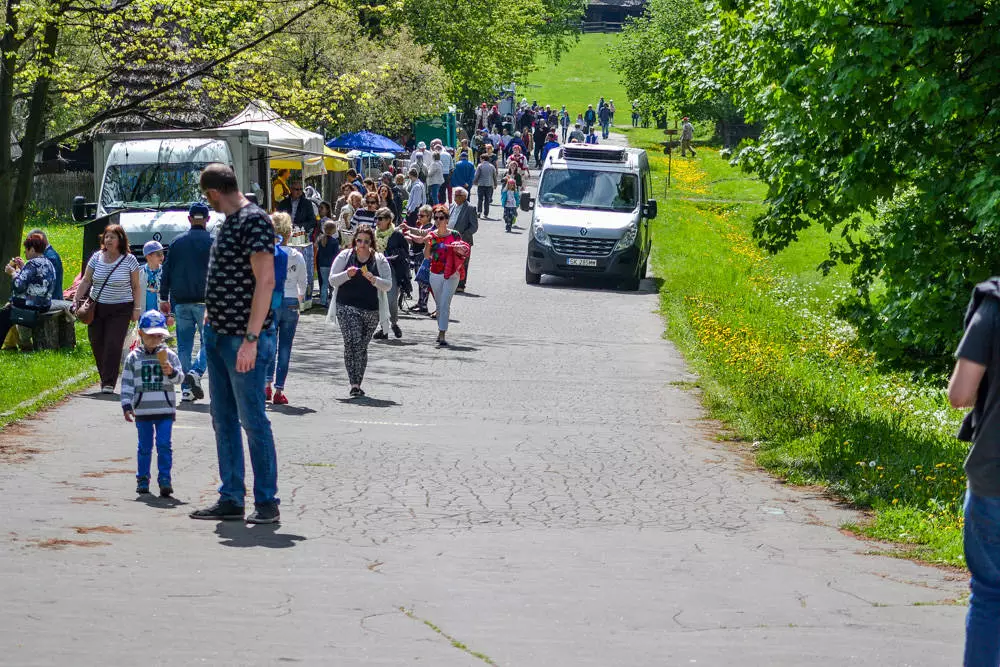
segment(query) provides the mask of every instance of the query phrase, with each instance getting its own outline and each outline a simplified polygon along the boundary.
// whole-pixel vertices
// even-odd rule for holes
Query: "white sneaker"
[[[114,387],[112,386],[102,386],[101,391],[102,393],[106,394],[110,394],[114,393]]]
[[[194,398],[193,392],[189,389],[184,389],[182,392],[182,402],[193,402]]]

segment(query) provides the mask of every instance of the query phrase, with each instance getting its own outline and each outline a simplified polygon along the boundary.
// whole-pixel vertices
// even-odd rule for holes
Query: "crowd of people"
[[[125,229],[109,224],[71,294],[73,312],[86,324],[103,393],[113,394],[120,377],[122,414],[137,427],[137,493],[149,493],[153,448],[157,453],[157,480],[161,496],[173,494],[171,436],[179,389],[181,402],[204,399],[203,376],[211,380],[211,406],[222,483],[218,503],[190,515],[197,519],[243,519],[245,495],[242,432],[246,430],[254,478],[254,512],[245,520],[260,523],[278,521],[276,456],[265,404],[288,405],[286,385],[302,304],[312,298],[327,311],[327,323],[340,327],[350,397],[362,398],[370,341],[404,336],[398,320],[402,303],[416,299],[409,311],[437,320],[436,346],[447,347],[452,298],[466,290],[474,241],[481,220],[489,220],[497,191],[506,231],[512,231],[526,181],[560,143],[595,142],[595,123],[606,138],[615,105],[602,99],[571,122],[569,111],[522,102],[507,118],[484,102],[477,111],[471,137],[464,132],[454,149],[437,140],[417,144],[402,168],[365,178],[351,168],[333,204],[284,171],[276,177],[271,214],[238,189],[233,169],[220,163],[206,166],[199,181],[205,200],[189,207],[190,229],[171,241],[168,254],[157,240],[143,245],[143,263],[132,253]],[[15,279],[12,299],[0,312],[0,341],[24,311],[44,311],[62,294],[61,263],[42,232],[34,229],[24,242],[26,259],[14,258],[5,269]],[[312,261],[288,241],[299,233],[310,241]],[[207,229],[211,208],[226,216],[213,236]],[[126,343],[131,324],[136,322],[134,343]],[[171,336],[176,339],[176,351],[166,343]],[[478,203],[469,201],[474,188]]]

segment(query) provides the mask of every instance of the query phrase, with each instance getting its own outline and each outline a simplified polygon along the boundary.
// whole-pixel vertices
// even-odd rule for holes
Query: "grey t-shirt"
[[[986,366],[985,381],[988,391],[978,393],[972,419],[972,447],[965,463],[965,470],[968,477],[970,490],[977,496],[1000,496],[1000,357],[997,338],[1000,334],[997,324],[1000,308],[996,299],[986,297],[972,316],[955,356]]]

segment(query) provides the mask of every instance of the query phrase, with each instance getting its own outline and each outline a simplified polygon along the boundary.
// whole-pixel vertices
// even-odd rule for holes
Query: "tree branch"
[[[107,120],[120,116],[163,94],[168,92],[230,60],[281,32],[290,25],[310,12],[327,3],[328,0],[317,0],[276,27],[225,55],[211,61],[187,74],[134,99],[128,103],[100,113],[85,122],[46,140],[37,145],[36,150],[57,144],[88,130]]]

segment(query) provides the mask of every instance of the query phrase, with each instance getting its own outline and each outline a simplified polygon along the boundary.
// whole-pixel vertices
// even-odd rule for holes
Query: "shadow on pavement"
[[[267,407],[268,411],[274,412],[291,416],[304,416],[310,414],[314,414],[317,410],[303,406],[281,405],[268,404]]]
[[[656,277],[647,277],[642,280],[638,290],[628,290],[619,288],[615,282],[606,279],[587,277],[573,277],[551,276],[547,274],[543,276],[541,284],[533,287],[537,288],[587,292],[592,291],[605,291],[616,292],[624,296],[642,296],[659,293],[661,287],[664,279]]]
[[[449,345],[440,349],[444,351],[469,352],[474,352],[479,350],[479,347],[470,346],[456,345],[450,342]]]
[[[150,507],[160,509],[170,509],[189,504],[174,497],[170,497],[166,498],[150,494],[142,494],[135,497],[135,502],[140,502],[145,504]]]
[[[192,412],[204,414],[210,414],[210,402],[199,403],[189,402],[188,402],[182,402],[177,406],[177,410],[181,412]]]
[[[233,547],[260,547],[280,549],[294,547],[296,543],[308,539],[303,536],[277,532],[280,528],[280,524],[264,524],[260,525],[246,524],[240,521],[227,521],[218,523],[214,531],[220,538],[222,546]]]
[[[98,391],[82,394],[82,397],[94,400],[112,402],[121,402],[120,394],[116,393],[108,394]]]
[[[342,398],[336,399],[341,403],[347,405],[359,405],[365,407],[386,408],[401,405],[397,402],[389,399],[380,399],[364,396],[365,397],[353,398]]]

